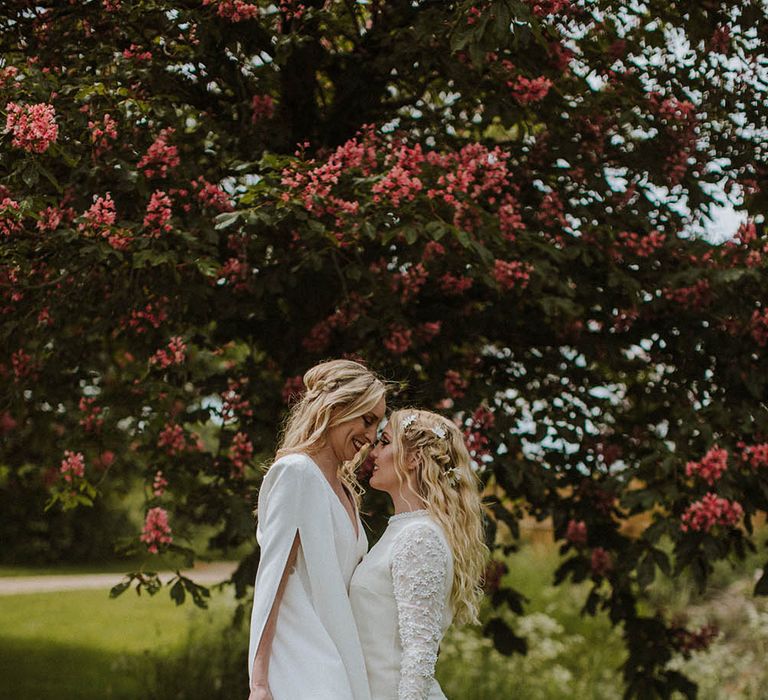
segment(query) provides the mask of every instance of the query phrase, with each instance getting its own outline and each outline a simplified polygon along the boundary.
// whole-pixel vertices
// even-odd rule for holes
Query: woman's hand
[[[271,692],[267,683],[255,683],[251,688],[248,700],[273,700]]]

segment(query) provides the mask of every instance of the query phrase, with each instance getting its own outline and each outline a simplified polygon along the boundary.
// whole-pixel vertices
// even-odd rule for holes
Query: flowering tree
[[[273,449],[279,419],[307,367],[326,356],[359,356],[404,387],[397,399],[438,408],[459,421],[487,488],[491,534],[501,546],[517,536],[520,517],[552,518],[564,559],[556,580],[592,581],[585,612],[605,609],[623,630],[629,654],[624,670],[628,696],[695,694],[694,683],[666,667],[675,650],[711,638],[637,606],[658,572],[676,578],[688,571],[703,588],[714,562],[752,550],[753,517],[768,508],[766,244],[759,231],[765,206],[765,9],[758,0],[690,3],[544,0],[313,2],[113,0],[66,3],[9,1],[0,12],[0,108],[3,112],[0,206],[0,351],[2,460],[11,480],[34,464],[55,508],[84,505],[137,474],[146,482],[146,521],[134,544],[151,554],[168,550],[196,556],[186,544],[200,527],[215,528],[210,544],[225,548],[254,540],[251,510],[260,479],[256,463]],[[490,568],[487,631],[502,652],[525,649],[493,610],[521,608],[521,595],[504,587],[500,560]],[[717,246],[695,234],[716,204],[728,199],[751,215],[733,239]],[[179,574],[170,591],[179,602],[188,593],[202,605],[207,591]],[[246,559],[232,580],[243,597],[253,580],[257,554]],[[157,591],[157,577],[136,571],[127,581]],[[768,577],[762,576],[755,593],[768,594]]]

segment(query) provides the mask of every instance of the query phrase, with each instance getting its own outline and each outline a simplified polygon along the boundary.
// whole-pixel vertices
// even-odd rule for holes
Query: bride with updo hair
[[[348,360],[335,360],[315,365],[304,376],[305,392],[289,411],[272,466],[268,468],[259,491],[257,537],[260,548],[260,560],[255,583],[249,645],[250,700],[371,700],[362,651],[347,591],[353,572],[367,550],[367,539],[358,513],[360,489],[354,473],[372,445],[386,409],[386,388],[382,380],[360,363]]]
[[[488,553],[484,540],[479,483],[461,432],[452,421],[429,411],[410,409],[393,412],[371,455],[374,464],[369,487],[389,493],[395,510],[384,533],[354,572],[350,586],[350,598],[364,655],[372,700],[446,700],[434,675],[440,641],[453,620],[477,624],[482,591],[481,579]]]

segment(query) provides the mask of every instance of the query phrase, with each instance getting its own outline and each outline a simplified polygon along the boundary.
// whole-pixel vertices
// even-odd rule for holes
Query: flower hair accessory
[[[431,431],[440,439],[446,439],[446,431],[444,427],[438,425],[431,428]]]
[[[409,427],[416,421],[417,417],[418,416],[414,413],[404,416],[401,422],[400,426],[402,430],[406,430]]]
[[[451,486],[456,487],[461,479],[461,475],[458,469],[454,466],[444,472]]]

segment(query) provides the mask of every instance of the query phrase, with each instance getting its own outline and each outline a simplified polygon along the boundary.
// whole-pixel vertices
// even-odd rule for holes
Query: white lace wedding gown
[[[439,644],[452,619],[450,597],[453,575],[453,561],[451,551],[442,528],[423,510],[393,516],[381,538],[365,557],[354,573],[350,586],[350,598],[364,654],[372,700],[446,700],[434,675]]]
[[[294,454],[280,458],[268,470],[259,493],[257,538],[261,548],[261,557],[255,583],[249,650],[249,678],[252,673],[255,655],[297,531],[301,540],[296,565],[288,578],[279,610],[270,656],[268,681],[274,700],[370,700],[363,656],[348,596],[348,587],[353,572],[367,549],[367,540],[358,515],[357,532],[345,508],[317,465],[306,455]]]

